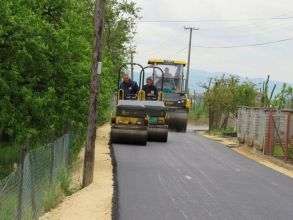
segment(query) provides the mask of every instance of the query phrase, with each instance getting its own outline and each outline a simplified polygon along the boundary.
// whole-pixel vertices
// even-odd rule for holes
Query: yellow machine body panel
[[[143,125],[143,120],[145,120],[141,118],[129,117],[117,116],[116,119],[116,124],[131,125]]]
[[[189,100],[187,97],[186,102],[186,107],[187,111],[189,111],[191,106],[190,98]]]

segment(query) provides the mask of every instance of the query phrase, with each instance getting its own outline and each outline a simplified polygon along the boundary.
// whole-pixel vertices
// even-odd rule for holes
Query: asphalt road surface
[[[293,180],[286,176],[270,169],[238,154],[221,144],[189,132],[190,133],[169,133],[168,143],[162,143],[148,142],[147,146],[114,145],[114,151],[117,163],[117,176],[119,192],[119,211],[120,220],[188,220],[197,219],[201,220],[216,219],[243,220],[293,220]]]

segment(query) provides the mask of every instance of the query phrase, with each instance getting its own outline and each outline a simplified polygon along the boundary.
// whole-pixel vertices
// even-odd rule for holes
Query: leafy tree
[[[249,82],[240,83],[239,78],[231,75],[226,78],[224,74],[221,78],[217,78],[211,79],[209,85],[205,84],[201,86],[206,89],[204,100],[209,110],[209,124],[210,130],[217,129],[226,129],[227,127],[229,116],[232,114],[235,118],[237,115],[238,107],[242,105],[251,106],[255,105],[255,99],[257,95],[257,92],[255,88],[255,85]]]
[[[278,108],[278,109],[291,108],[291,109],[293,108],[292,103],[293,105],[293,88],[285,83],[284,83],[281,90],[274,98],[272,102],[272,106]]]
[[[63,130],[70,127],[74,130],[79,130],[83,131],[87,124],[87,112],[92,49],[93,33],[93,23],[94,1],[88,0],[29,0],[2,0],[0,6],[0,140],[21,143],[29,137],[34,145],[44,143],[51,139],[52,134],[59,137]],[[108,0],[106,8],[106,13],[101,91],[99,110],[99,118],[101,123],[107,119],[110,101],[116,88],[116,84],[118,67],[125,61],[127,56],[126,52],[135,32],[135,23],[138,18],[139,8],[131,1]]]

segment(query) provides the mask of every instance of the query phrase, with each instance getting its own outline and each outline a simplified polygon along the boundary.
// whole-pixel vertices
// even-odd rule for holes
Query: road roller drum
[[[185,132],[187,127],[187,123],[188,117],[187,119],[188,113],[185,111],[178,111],[177,109],[175,110],[167,111],[167,113],[169,117],[169,128],[170,130],[174,130],[178,132]]]
[[[113,125],[111,129],[111,142],[114,143],[128,144],[139,145],[146,145],[148,136],[148,133],[147,128],[143,128],[136,126],[127,126]]]
[[[116,109],[116,116],[112,119],[111,132],[111,142],[114,143],[129,144],[142,145],[146,145],[148,135],[147,126],[148,124],[146,119],[146,115],[145,106],[140,101],[130,100],[119,100]]]
[[[167,142],[168,136],[168,120],[166,112],[166,108],[163,101],[144,101],[143,103],[145,107],[147,116],[148,116],[148,140],[151,141],[163,142]]]
[[[168,138],[168,125],[160,126],[153,125],[149,125],[148,128],[148,140],[150,141],[163,142],[167,142]]]

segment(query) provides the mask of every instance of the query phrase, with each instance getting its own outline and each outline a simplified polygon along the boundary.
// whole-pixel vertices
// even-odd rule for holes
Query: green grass
[[[219,129],[214,129],[206,132],[210,135],[216,136],[220,136],[223,137],[224,135],[223,136],[223,131]]]
[[[77,132],[79,133],[72,133],[73,138],[71,138],[71,148],[72,158],[71,158],[73,161],[76,160],[79,153],[81,149],[81,148],[85,146],[86,135],[86,131],[84,130],[82,131]]]
[[[191,109],[188,116],[190,122],[200,125],[204,125],[208,124],[209,120],[208,116],[208,112],[207,109],[202,106],[200,106],[193,109]]]
[[[273,156],[280,157],[284,157],[284,153],[281,145],[275,145],[273,151]]]
[[[60,173],[59,179],[60,178],[61,189],[65,195],[66,196],[68,196],[72,194],[72,192],[70,190],[71,178],[69,170],[65,168],[61,168]]]
[[[0,180],[2,179],[11,173],[14,169],[14,164],[19,162],[20,149],[19,145],[18,145],[14,143],[7,143],[3,144],[3,142],[0,146]]]
[[[216,129],[206,132],[209,134],[215,136],[225,137],[227,133],[231,133],[235,132],[235,131],[234,127],[229,127],[225,129]]]
[[[57,187],[52,187],[52,189],[51,189],[47,192],[46,193],[44,197],[44,212],[48,212],[49,211],[53,208],[57,206],[60,200],[62,193],[60,186],[55,186]]]
[[[273,156],[278,157],[284,157],[285,155],[283,149],[281,145],[278,144],[274,146],[273,151]],[[288,154],[289,157],[293,158],[293,153],[291,149],[293,148],[290,148]]]
[[[0,219],[15,219],[16,215],[17,205],[17,194],[11,195],[12,194],[5,196],[4,197],[0,199],[0,202],[2,199],[2,202],[0,206]]]

